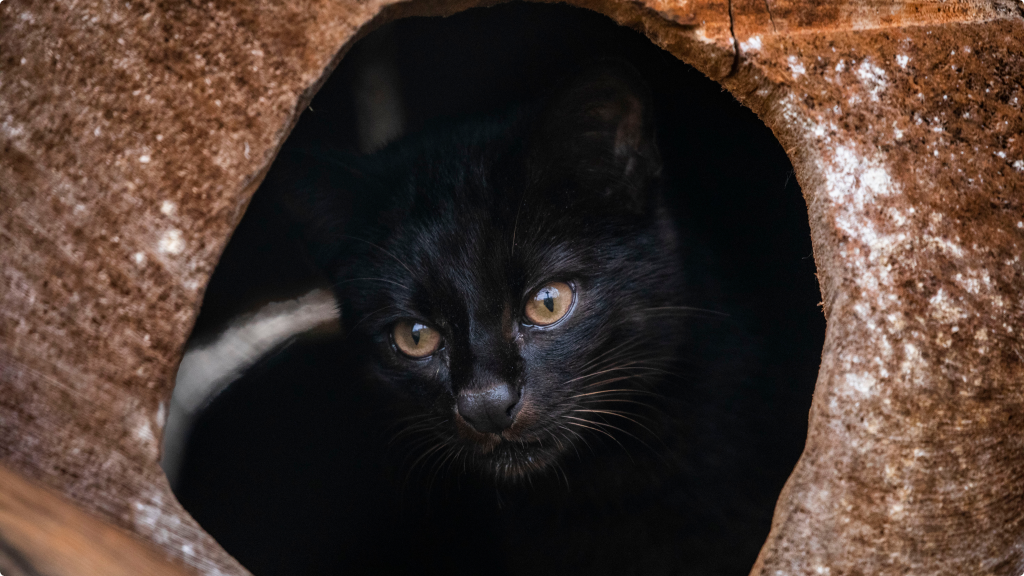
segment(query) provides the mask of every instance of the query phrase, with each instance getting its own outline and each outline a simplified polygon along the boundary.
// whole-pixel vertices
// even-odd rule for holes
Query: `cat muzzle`
[[[507,429],[513,424],[517,407],[520,401],[520,393],[504,382],[496,382],[482,389],[464,390],[459,393],[457,405],[459,415],[477,432],[499,434]]]

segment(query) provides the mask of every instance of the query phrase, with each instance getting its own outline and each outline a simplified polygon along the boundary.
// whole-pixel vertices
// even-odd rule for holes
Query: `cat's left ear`
[[[652,105],[649,90],[637,71],[626,62],[615,60],[604,60],[592,63],[577,74],[555,97],[542,116],[538,137],[533,146],[533,161],[546,175],[567,178],[584,191],[593,191],[615,201],[625,202],[629,207],[642,212],[649,205],[654,181],[660,175],[661,162],[656,143]]]

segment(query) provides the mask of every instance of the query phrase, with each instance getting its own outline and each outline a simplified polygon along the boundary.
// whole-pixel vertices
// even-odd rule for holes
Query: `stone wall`
[[[805,452],[780,499],[771,533],[754,574],[1021,574],[1024,564],[1024,113],[1024,2],[1006,0],[813,1],[809,0],[573,0],[636,29],[720,83],[766,122],[789,152],[806,198],[828,327]],[[227,0],[199,3],[8,0],[0,12],[0,463],[63,493],[83,508],[163,549],[167,556],[204,574],[247,574],[177,504],[156,462],[173,374],[216,260],[270,163],[306,103],[352,42],[377,23],[411,14],[446,14],[484,3],[465,0],[300,0],[276,3]]]

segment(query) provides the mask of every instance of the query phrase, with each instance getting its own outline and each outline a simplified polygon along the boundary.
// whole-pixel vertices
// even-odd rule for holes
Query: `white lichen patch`
[[[749,37],[746,41],[740,43],[740,47],[742,52],[758,51],[762,48],[762,38],[758,35]]]
[[[973,295],[978,295],[984,290],[987,292],[994,288],[994,284],[990,276],[987,271],[967,268],[964,272],[957,273],[955,277],[956,282],[969,293]]]
[[[132,503],[132,520],[138,534],[148,535],[153,542],[166,549],[180,551],[182,560],[206,576],[227,576],[210,561],[201,555],[196,555],[193,540],[197,535],[190,526],[186,526],[178,516],[165,513],[162,494],[155,491]]]
[[[878,262],[895,248],[898,242],[894,235],[882,233],[875,222],[865,214],[866,208],[876,202],[879,198],[901,193],[898,186],[892,179],[885,166],[875,159],[862,157],[851,147],[840,145],[834,147],[825,167],[825,190],[833,204],[839,209],[835,224],[849,238],[867,249],[862,267],[879,268],[871,265]],[[865,280],[867,288],[876,289],[882,277],[869,275]],[[900,226],[906,221],[898,215]]]
[[[159,456],[160,448],[159,441],[153,429],[153,423],[143,410],[138,410],[131,417],[131,427],[135,440],[139,442],[142,446],[143,451],[154,460]]]
[[[166,216],[172,216],[176,214],[177,208],[176,203],[170,200],[164,200],[161,204],[160,208],[160,212]]]
[[[896,62],[902,69],[906,69],[908,64],[909,64],[910,58],[909,56],[901,54],[896,56]]]
[[[185,246],[181,230],[175,229],[170,229],[163,234],[160,239],[158,245],[158,249],[161,253],[173,255],[181,254],[184,250]]]
[[[795,104],[784,108],[789,119],[805,125],[807,134],[818,142],[818,161],[823,179],[822,189],[827,196],[834,225],[841,239],[839,255],[847,265],[849,279],[858,289],[853,311],[871,342],[863,342],[859,353],[852,351],[835,356],[839,396],[849,396],[855,402],[884,393],[886,381],[896,369],[904,375],[921,373],[925,362],[915,345],[907,348],[902,334],[907,328],[892,268],[910,241],[904,230],[921,215],[887,201],[903,194],[878,151],[866,152],[835,138],[840,131],[832,120],[800,118]],[[869,62],[862,62],[849,68],[858,82],[866,87],[867,96],[877,98],[886,87],[884,72]],[[862,355],[865,349],[873,352],[868,356]],[[838,72],[846,70],[839,65]]]
[[[940,288],[933,297],[928,300],[931,306],[930,315],[936,320],[942,323],[951,324],[966,316],[964,311],[944,290]]]
[[[881,68],[872,63],[869,59],[866,59],[857,67],[856,74],[861,83],[867,90],[871,101],[875,102],[879,101],[879,97],[882,92],[887,86],[885,71]]]
[[[151,426],[148,420],[142,420],[140,424],[135,429],[135,438],[147,444],[151,443],[155,445],[156,438],[154,434]]]
[[[877,383],[876,379],[871,373],[848,373],[845,378],[847,387],[863,395],[871,394]]]
[[[147,258],[144,252],[137,252],[133,254],[132,259],[135,264],[140,267],[144,267],[147,262]]]
[[[800,62],[797,56],[792,55],[787,58],[788,65],[792,73],[794,79],[797,79],[801,76],[806,74],[806,69],[804,65]]]

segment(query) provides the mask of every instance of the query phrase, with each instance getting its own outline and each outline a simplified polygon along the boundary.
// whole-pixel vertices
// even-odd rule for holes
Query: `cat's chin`
[[[501,481],[513,483],[530,478],[553,468],[562,455],[565,444],[552,438],[544,438],[529,429],[533,417],[528,408],[524,409],[514,426],[500,434],[484,434],[477,432],[457,415],[455,422],[459,435],[468,446],[468,460],[480,472]]]
[[[521,443],[513,441],[500,441],[488,453],[478,455],[475,460],[478,466],[483,472],[493,476],[498,480],[515,483],[536,475],[549,469],[556,463],[560,456],[560,451],[555,448],[538,443]]]

